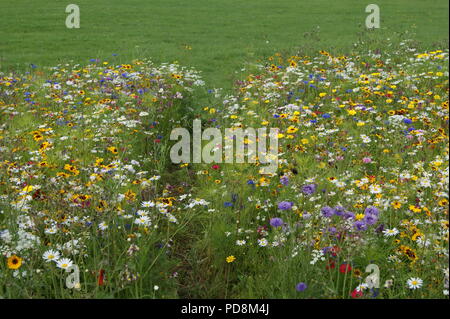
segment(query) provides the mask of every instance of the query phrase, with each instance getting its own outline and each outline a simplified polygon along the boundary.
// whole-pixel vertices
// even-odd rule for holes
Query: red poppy
[[[212,169],[217,170],[221,167],[220,166],[216,164],[212,166]]]
[[[341,265],[339,269],[340,272],[343,273],[347,273],[351,271],[352,269],[352,268],[349,264],[345,264],[345,263]]]
[[[361,291],[356,290],[358,289],[354,289],[351,294],[351,297],[357,299],[355,298],[359,298],[363,296],[363,292]]]
[[[105,270],[101,269],[99,272],[98,281],[98,286],[103,286],[104,284]]]

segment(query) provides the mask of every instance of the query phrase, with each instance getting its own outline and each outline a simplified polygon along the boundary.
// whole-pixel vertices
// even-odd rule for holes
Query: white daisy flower
[[[73,265],[73,262],[68,258],[62,258],[57,261],[57,267],[65,270],[69,268]]]
[[[154,207],[155,205],[155,203],[151,201],[144,201],[143,203],[142,201],[141,207],[146,208]]]
[[[383,231],[384,235],[387,237],[394,236],[398,234],[400,232],[395,228],[391,229],[387,229]]]
[[[47,234],[53,234],[57,233],[58,229],[54,226],[53,226],[49,228],[46,228],[44,232]]]
[[[108,225],[104,222],[103,222],[99,224],[98,227],[99,229],[103,231],[107,229],[108,227]]]
[[[417,289],[421,288],[423,284],[423,280],[419,278],[411,278],[407,280],[407,284],[410,290],[411,289]]]
[[[236,243],[236,245],[241,246],[245,245],[246,243],[246,241],[244,240],[237,240]]]
[[[52,250],[48,250],[43,254],[43,258],[46,262],[50,262],[52,261],[57,262],[60,257],[60,253],[58,251]]]
[[[369,186],[369,189],[372,194],[377,194],[382,192],[382,188],[377,184],[373,184]]]
[[[269,244],[268,243],[267,239],[263,238],[262,239],[258,239],[258,245],[261,247],[265,247]]]
[[[142,215],[144,216],[141,216],[134,221],[135,224],[140,225],[148,226],[151,225],[151,222],[148,216]]]

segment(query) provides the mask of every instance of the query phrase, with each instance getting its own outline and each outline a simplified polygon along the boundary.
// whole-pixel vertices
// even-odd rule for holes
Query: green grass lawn
[[[80,63],[88,62],[93,57],[115,62],[149,57],[156,62],[169,62],[178,61],[182,64],[193,66],[202,71],[208,84],[212,86],[229,86],[236,70],[240,69],[247,61],[270,55],[277,51],[290,50],[296,47],[308,47],[316,50],[347,47],[357,40],[359,33],[363,30],[366,16],[365,8],[371,1],[347,0],[334,1],[320,0],[311,1],[299,0],[193,0],[189,1],[169,0],[128,0],[89,0],[66,1],[20,0],[12,1],[0,0],[0,69],[24,68],[32,63],[39,66],[52,65],[70,59]],[[376,31],[382,37],[398,32],[410,31],[410,37],[429,45],[448,39],[448,0],[423,1],[419,0],[380,0],[375,3],[380,6],[381,29]],[[81,15],[81,29],[67,29],[65,25],[65,7],[71,3],[79,4]]]

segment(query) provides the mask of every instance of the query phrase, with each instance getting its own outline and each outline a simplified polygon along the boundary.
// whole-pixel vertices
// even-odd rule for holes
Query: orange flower
[[[22,263],[22,258],[19,257],[15,255],[11,255],[7,260],[7,265],[9,269],[11,269],[15,270],[21,267]]]

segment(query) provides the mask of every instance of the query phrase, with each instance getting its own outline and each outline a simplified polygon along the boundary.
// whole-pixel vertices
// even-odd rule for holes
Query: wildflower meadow
[[[316,40],[315,30],[305,36],[308,47],[260,49],[223,68],[235,68],[225,78],[210,80],[223,71],[217,60],[202,68],[214,51],[200,58],[187,58],[188,42],[179,50],[186,63],[169,59],[155,62],[144,50],[124,58],[114,55],[98,57],[94,47],[86,51],[90,58],[57,60],[37,65],[24,54],[19,60],[31,62],[26,67],[0,63],[0,298],[197,298],[414,299],[448,299],[449,271],[449,124],[449,50],[443,33],[432,44],[408,31],[394,34],[382,29],[364,30],[342,48],[328,46]],[[172,132],[182,128],[188,142],[181,150],[188,156],[175,163],[173,149],[179,139]],[[255,137],[248,135],[241,140],[217,132],[213,141],[207,133],[225,131],[233,132],[265,129]],[[274,171],[265,171],[264,154],[275,161]],[[233,153],[233,142],[241,143],[244,154]],[[0,56],[8,56],[8,46],[1,46]],[[194,134],[198,122],[204,135]],[[264,150],[255,148],[267,138]],[[269,142],[269,129],[277,129]],[[234,80],[222,85],[230,75]]]

